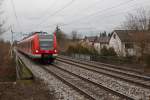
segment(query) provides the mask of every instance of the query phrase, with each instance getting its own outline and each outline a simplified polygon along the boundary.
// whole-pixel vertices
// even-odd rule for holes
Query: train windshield
[[[39,35],[40,41],[40,49],[45,50],[49,50],[53,49],[53,35],[41,35],[40,37]]]

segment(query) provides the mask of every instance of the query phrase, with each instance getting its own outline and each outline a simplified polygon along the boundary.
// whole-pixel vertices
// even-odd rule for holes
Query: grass
[[[9,42],[5,42],[1,40],[0,41],[0,80],[1,82],[5,81],[9,82],[7,81],[15,81],[16,79],[15,62],[14,61],[10,56],[10,46],[11,46]]]
[[[33,74],[32,73],[23,62],[19,59],[18,62],[18,64],[21,69],[20,73],[21,72],[20,74],[21,78],[22,79],[32,79],[33,78]]]

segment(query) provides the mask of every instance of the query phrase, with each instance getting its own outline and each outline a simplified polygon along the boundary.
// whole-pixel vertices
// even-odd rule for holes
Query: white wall
[[[114,48],[115,52],[119,55],[117,56],[126,56],[127,54],[132,56],[135,55],[136,55],[136,53],[135,48],[127,48],[129,49],[125,48],[125,43],[121,42],[121,41],[117,34],[114,32],[110,40],[109,45],[109,46]],[[116,38],[114,38],[114,35],[116,35]]]
[[[111,38],[109,42],[109,46],[114,48],[114,49],[117,54],[117,55],[121,56],[125,55],[123,53],[123,46],[120,39],[116,33],[115,33],[115,31],[111,37]],[[115,38],[114,37],[115,34]]]
[[[98,43],[94,43],[94,47],[100,54],[100,50],[105,46],[107,48],[109,48],[109,44],[106,44],[102,43],[104,44]]]
[[[100,46],[100,43],[94,43],[94,47],[100,54],[100,48],[101,50]]]

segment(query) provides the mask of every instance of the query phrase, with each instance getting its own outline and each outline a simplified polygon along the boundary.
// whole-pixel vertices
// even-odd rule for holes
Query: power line
[[[50,4],[48,8],[44,10],[45,11],[41,14],[40,18],[48,12],[51,7],[52,9],[52,5],[54,5],[58,2],[55,0],[55,2],[54,2],[51,4]]]
[[[111,16],[112,17],[112,16],[118,16],[118,14],[125,13],[131,10],[130,8],[129,10],[123,12],[119,12],[120,13],[114,14],[115,13],[112,14],[107,16],[103,16],[104,18],[102,18],[100,21],[103,21],[103,19],[105,19],[106,17],[110,17]],[[47,27],[53,26],[57,24],[53,24],[45,27]],[[124,4],[122,3],[122,5],[125,5],[130,2],[129,1],[128,2],[126,1],[127,3]],[[63,24],[62,26],[66,26],[66,24]],[[75,20],[76,22],[80,22],[80,21]],[[132,8],[134,7],[135,10],[135,6],[132,6]],[[117,7],[113,7],[113,8],[117,8],[118,6]],[[133,2],[134,0],[132,0]],[[89,18],[90,16],[88,16]],[[106,9],[108,9],[106,8]],[[70,25],[70,23],[69,24]],[[112,7],[111,7],[112,8]],[[133,10],[133,9],[132,9]],[[97,14],[96,15],[97,15]],[[102,14],[101,14],[102,15]],[[87,17],[87,16],[86,17]]]
[[[21,32],[22,32],[22,29],[20,24],[18,18],[15,8],[15,6],[13,0],[11,0],[11,3],[13,8],[13,12],[16,19],[16,23],[17,22]]]
[[[118,12],[120,13],[115,13],[107,16],[103,16],[103,18],[101,18],[101,21],[103,21],[103,19],[107,18],[105,17],[110,17],[110,15],[112,19],[113,16],[119,16],[116,14],[126,13],[124,12]],[[47,28],[58,24],[53,24],[51,25],[46,26],[43,28]],[[60,26],[64,26],[66,25],[62,25]],[[129,11],[130,11],[130,10],[129,9]],[[68,24],[67,23],[67,25],[68,25]]]
[[[133,1],[136,1],[134,0],[129,0],[124,2],[117,4],[119,5],[115,5],[111,7],[105,9],[95,12],[83,17],[73,21],[69,23],[67,23],[61,26],[64,26],[72,24],[73,22],[77,22],[88,17],[89,17],[99,14],[100,12],[104,12],[112,9],[117,8],[123,5],[125,5]]]
[[[133,0],[127,0],[129,1],[122,2],[118,4],[108,8],[101,10],[98,11],[94,13],[92,13],[88,15],[73,21],[68,23],[66,23],[60,26],[66,26],[71,24],[75,22],[75,23],[81,21],[79,20],[84,20],[88,17],[89,17],[99,14],[101,12],[103,12],[114,9],[115,8],[117,8],[123,5],[125,5],[131,2],[131,1],[135,1]],[[52,25],[49,25],[46,27],[50,26],[57,25],[55,24],[50,24]]]
[[[82,10],[87,10],[87,9],[92,7],[97,4],[99,2],[104,0],[100,0],[96,2],[96,4],[95,3],[93,4],[88,5],[87,7]],[[44,13],[48,12],[48,11],[51,6],[50,7],[46,9],[42,15],[46,15]],[[54,3],[50,5],[53,5],[57,2],[52,2]],[[48,26],[52,26],[54,25],[50,25]],[[55,25],[57,25],[56,23]],[[71,0],[71,2],[72,2],[72,1]],[[61,10],[61,9],[60,8],[60,10]],[[40,16],[40,18],[41,18],[41,17]]]
[[[51,17],[62,11],[66,8],[73,4],[73,2],[76,0],[71,0],[70,2],[65,5],[61,8],[57,10],[57,11],[53,13],[48,15],[47,18],[46,18],[37,25],[38,27],[40,25],[48,19],[50,18],[48,17]]]
[[[126,11],[122,12],[123,11],[115,13],[114,13],[110,15],[105,16],[101,16],[103,17],[99,19],[102,19],[99,21],[103,21],[105,18],[109,17],[112,18],[114,16],[118,16],[119,14],[126,13],[127,12],[135,9],[135,6],[131,6],[133,7],[129,7],[134,9],[130,9]],[[57,24],[53,24],[51,25],[46,26],[44,27],[48,27],[56,25]],[[76,22],[80,23],[82,21],[76,21],[75,24]],[[63,25],[60,26],[67,26],[63,24]],[[101,13],[98,17],[101,15],[102,15]],[[67,25],[69,25],[68,23]],[[87,24],[88,24],[88,23],[87,22]]]
[[[129,9],[125,11],[121,12],[123,11],[115,13],[109,15],[103,16],[99,16],[101,15],[103,14],[101,14],[97,16],[95,16],[100,18],[98,19],[102,19],[99,21],[103,21],[107,18],[111,18],[115,16],[117,16],[121,14],[123,14],[135,9],[135,6],[130,7],[134,9]],[[93,20],[92,19],[92,21],[93,21]],[[97,22],[97,21],[96,20],[96,22]],[[65,26],[65,25],[64,24],[64,26]],[[94,17],[94,18],[95,18],[95,17]]]
[[[81,10],[84,11],[86,10],[87,11],[93,7],[94,5],[94,8],[96,4],[97,6],[98,2],[100,2],[104,0],[99,0],[96,2],[91,4],[86,6],[86,7],[80,10],[79,8],[78,12],[73,15],[76,15],[81,12]],[[80,11],[79,13],[79,9]]]

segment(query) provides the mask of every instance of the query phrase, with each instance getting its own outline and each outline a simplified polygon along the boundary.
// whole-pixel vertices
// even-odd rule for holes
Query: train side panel
[[[57,50],[57,46],[56,33],[52,33],[54,34],[50,36],[51,35],[45,35],[41,34],[42,36],[42,38],[40,38],[39,34],[35,34],[31,36],[24,39],[18,43],[18,50],[27,55],[33,59],[41,59],[45,61],[53,62],[56,59],[58,51]],[[40,46],[43,46],[47,45],[50,46],[51,43],[53,44],[51,46],[53,47],[47,47],[50,49],[45,49],[42,47]],[[41,45],[41,41],[45,41],[47,42],[44,42],[44,45],[43,44]],[[50,37],[52,38],[53,36],[53,40],[52,40],[49,38],[46,37]],[[51,42],[50,45],[49,42]]]

